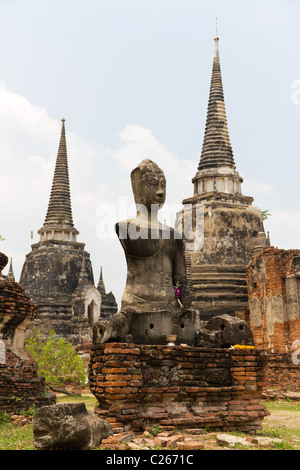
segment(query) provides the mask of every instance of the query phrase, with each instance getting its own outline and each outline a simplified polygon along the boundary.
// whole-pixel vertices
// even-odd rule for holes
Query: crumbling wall
[[[9,414],[18,413],[20,410],[25,411],[33,405],[37,407],[55,403],[55,397],[47,395],[45,391],[44,379],[38,376],[36,362],[27,355],[25,348],[25,336],[28,326],[30,326],[37,314],[37,308],[24,293],[24,289],[17,283],[2,275],[2,270],[8,261],[6,256],[0,253],[0,413],[5,412]]]
[[[249,300],[249,323],[253,334],[256,347],[268,351],[268,388],[276,391],[279,396],[284,392],[293,391],[300,392],[300,250],[284,250],[271,247],[262,250],[253,257],[247,268],[247,284]]]
[[[253,332],[256,346],[267,350],[273,353],[278,353],[285,354],[293,351],[295,341],[300,340],[300,250],[280,250],[273,247],[263,249],[259,254],[254,255],[247,268],[247,283],[249,300],[250,318],[250,326]]]

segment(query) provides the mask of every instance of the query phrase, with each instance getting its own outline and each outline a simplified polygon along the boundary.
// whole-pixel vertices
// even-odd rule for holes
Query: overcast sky
[[[65,118],[74,226],[80,231],[78,241],[86,243],[86,249],[90,254],[97,284],[101,265],[107,290],[112,290],[120,303],[126,277],[126,265],[123,251],[113,231],[113,224],[121,218],[125,218],[132,202],[130,172],[143,158],[151,158],[164,170],[167,180],[166,208],[180,206],[182,200],[193,195],[192,179],[196,172],[202,147],[212,66],[217,16],[221,66],[229,132],[237,169],[244,179],[242,194],[254,197],[254,205],[273,214],[265,224],[273,245],[283,249],[300,248],[299,176],[300,172],[300,0],[13,0],[0,0],[0,235],[5,238],[0,247],[13,261],[15,276],[18,281],[26,255],[31,249],[31,244],[38,241],[37,230],[43,225],[48,203],[60,135],[61,118]],[[105,235],[103,215],[109,207],[112,215]]]

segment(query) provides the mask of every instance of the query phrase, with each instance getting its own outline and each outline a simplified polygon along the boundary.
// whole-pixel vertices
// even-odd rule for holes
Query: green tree
[[[263,220],[267,220],[272,214],[269,213],[269,210],[263,210],[262,213],[262,218]]]
[[[57,336],[54,330],[51,330],[47,338],[38,329],[34,328],[26,342],[26,350],[34,359],[37,363],[39,375],[45,378],[45,384],[48,388],[53,390],[64,387],[71,384],[84,385],[86,378],[85,368],[83,362],[78,354],[73,347],[71,343],[67,342],[65,338],[61,338]]]

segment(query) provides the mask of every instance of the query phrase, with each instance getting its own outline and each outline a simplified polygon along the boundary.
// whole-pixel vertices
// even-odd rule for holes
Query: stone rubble
[[[188,450],[192,451],[203,450],[216,450],[237,449],[241,448],[266,449],[275,448],[277,443],[283,443],[281,439],[262,436],[252,436],[242,437],[227,433],[207,433],[202,430],[184,430],[182,433],[174,429],[173,431],[164,431],[160,432],[155,436],[151,434],[150,430],[147,430],[142,433],[124,432],[115,434],[101,441],[99,448],[103,450],[151,450],[155,449],[172,450]]]

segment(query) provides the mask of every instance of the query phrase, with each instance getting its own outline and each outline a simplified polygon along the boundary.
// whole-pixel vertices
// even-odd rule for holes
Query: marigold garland
[[[237,345],[239,344],[233,346],[235,347],[233,348],[238,349],[255,349],[255,346],[247,345]]]

